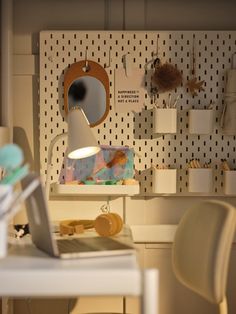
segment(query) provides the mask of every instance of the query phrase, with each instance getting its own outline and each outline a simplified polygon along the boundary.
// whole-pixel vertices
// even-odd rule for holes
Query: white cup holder
[[[212,169],[208,168],[189,168],[188,171],[188,188],[189,192],[198,193],[211,193],[212,191],[212,173],[213,175]]]
[[[154,108],[154,133],[176,133],[177,131],[177,109],[175,108]]]
[[[189,133],[192,134],[209,134],[213,132],[214,124],[214,110],[210,109],[192,109],[190,110],[189,111]]]
[[[227,170],[229,171],[224,171],[224,194],[229,195],[236,195],[236,170]]]
[[[153,193],[161,193],[172,194],[176,193],[177,177],[177,169],[153,169]]]

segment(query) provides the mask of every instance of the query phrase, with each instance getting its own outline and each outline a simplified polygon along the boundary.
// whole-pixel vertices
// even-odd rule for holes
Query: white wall
[[[236,1],[232,0],[150,0],[126,0],[123,7],[123,0],[14,0],[14,54],[28,57],[39,54],[39,31],[51,29],[71,29],[96,30],[101,29],[158,30],[236,30],[235,14],[236,10]],[[30,72],[23,67],[14,76],[14,113],[15,141],[24,147],[27,160],[35,170],[39,170],[38,119],[38,69],[37,64],[30,67]],[[156,198],[144,199],[139,198],[126,200],[126,214],[127,222],[131,224],[176,224],[185,210],[200,198],[182,197],[160,197]],[[52,219],[77,218],[94,218],[99,212],[99,207],[107,200],[103,198],[98,198],[91,200],[83,198],[79,201],[75,199],[71,200],[55,200],[50,202]],[[123,199],[117,199],[112,202],[112,210],[122,213],[123,205]],[[147,265],[153,265],[154,261],[159,253],[154,253],[151,258],[149,249],[143,255]],[[157,263],[169,263],[168,254],[164,253]],[[170,286],[174,287],[173,275],[164,279]],[[25,221],[25,216],[21,213],[16,219],[19,223]],[[169,313],[168,297],[163,308],[165,313]],[[167,275],[171,270],[168,264],[163,272]],[[236,199],[227,199],[232,203],[236,204]],[[19,307],[19,312],[24,312],[25,308]]]
[[[14,5],[14,53],[18,55],[38,55],[39,51],[38,39],[40,30],[55,29],[123,29],[153,29],[157,30],[170,29],[174,30],[179,29],[211,30],[220,29],[236,29],[236,22],[234,14],[236,7],[236,3],[232,0],[225,1],[217,0],[213,1],[171,0],[129,0],[125,1],[117,0],[66,0],[15,0]],[[17,73],[14,78],[14,109],[15,141],[24,146],[27,160],[37,170],[39,169],[38,120],[38,93],[37,76],[28,75],[24,73]],[[129,222],[133,218],[136,223],[177,223],[184,210],[193,202],[193,198],[158,198],[146,200],[140,200],[133,205],[127,206]],[[65,204],[54,202],[51,207],[64,208]],[[141,207],[137,216],[137,207]],[[75,215],[72,210],[69,215]],[[134,207],[136,213],[132,214]]]

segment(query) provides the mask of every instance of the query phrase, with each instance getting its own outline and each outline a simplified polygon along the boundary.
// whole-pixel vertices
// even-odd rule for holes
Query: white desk
[[[101,295],[114,296],[140,296],[142,301],[142,314],[157,314],[157,295],[158,293],[157,288],[158,282],[156,270],[147,270],[141,271],[137,263],[136,254],[132,255],[113,257],[92,258],[68,260],[61,260],[52,258],[40,251],[30,244],[10,247],[8,256],[4,259],[0,260],[0,296],[5,297],[40,297],[95,296]]]

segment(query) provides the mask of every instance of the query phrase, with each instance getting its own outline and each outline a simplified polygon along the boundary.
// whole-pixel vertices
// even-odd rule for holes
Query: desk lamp
[[[48,152],[47,169],[45,191],[46,189],[46,198],[49,199],[50,187],[50,181],[51,171],[53,166],[52,161],[52,155],[54,146],[56,142],[60,139],[68,137],[68,146],[66,151],[68,158],[75,159],[80,159],[91,156],[99,152],[100,149],[89,125],[89,123],[82,109],[78,107],[74,107],[69,111],[67,116],[68,128],[68,132],[57,135],[51,142],[49,146]]]

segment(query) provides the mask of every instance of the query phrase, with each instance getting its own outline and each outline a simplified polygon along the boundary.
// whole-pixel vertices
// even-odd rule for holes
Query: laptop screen
[[[42,185],[42,184],[38,175],[33,173],[28,174],[22,181],[22,187],[24,188],[30,184],[34,180],[39,180],[41,182],[38,186],[31,195],[25,200],[27,215],[29,222],[30,233],[32,237],[32,242],[40,249],[53,256],[58,256],[58,250],[56,245],[53,239],[52,232],[52,228],[50,222],[48,209],[44,191]]]

